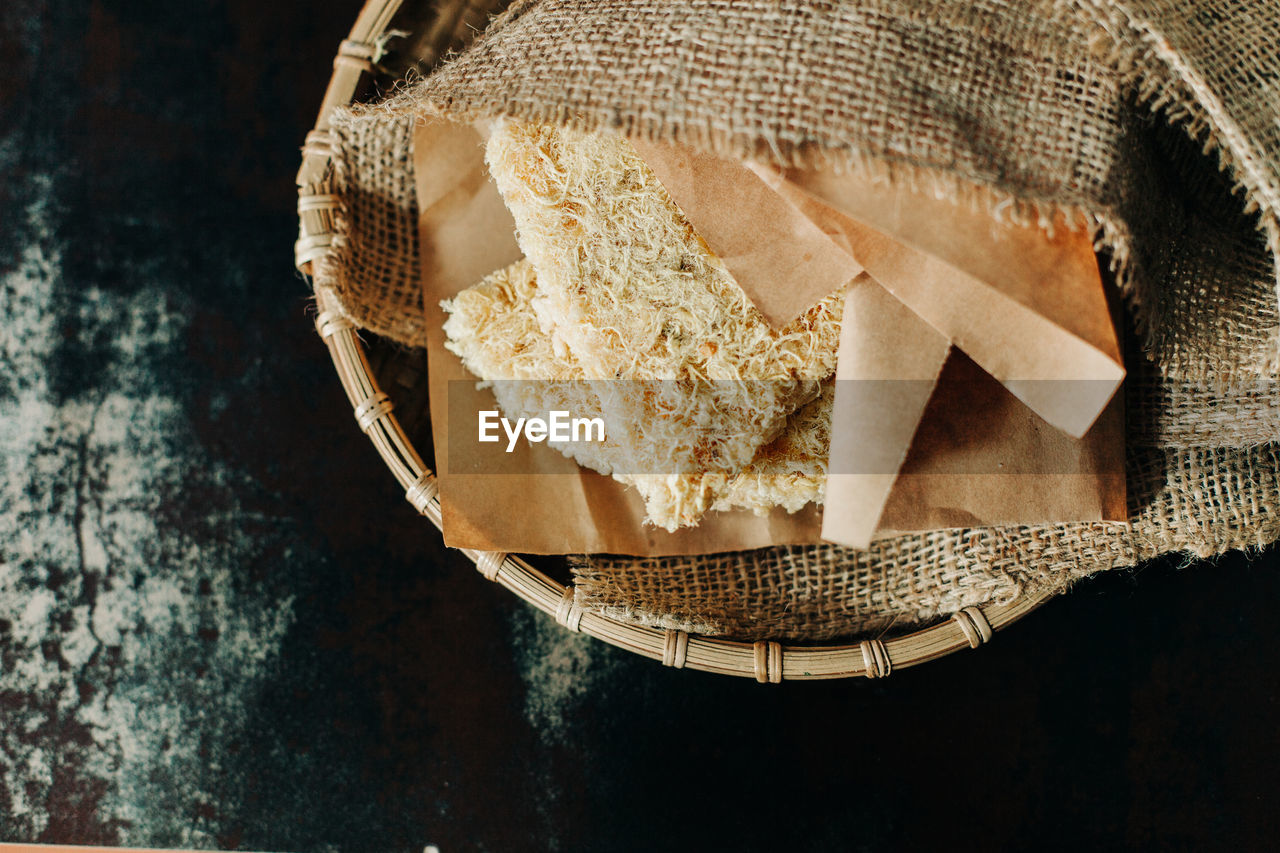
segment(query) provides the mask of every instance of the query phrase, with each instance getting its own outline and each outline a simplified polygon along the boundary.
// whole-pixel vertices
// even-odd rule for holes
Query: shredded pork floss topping
[[[573,357],[555,351],[549,335],[544,332],[532,307],[539,289],[531,263],[521,260],[442,304],[450,316],[445,325],[448,349],[459,356],[468,370],[491,385],[500,406],[508,417],[539,417],[556,408],[584,417],[603,416],[600,398]],[[735,475],[712,472],[664,476],[626,474],[637,461],[612,436],[604,443],[552,444],[580,464],[637,487],[644,498],[650,519],[686,517],[694,524],[706,510],[747,509],[762,515],[778,505],[792,513],[810,502],[823,503],[834,384],[826,380],[818,397],[793,414],[778,437],[758,450],[751,463]],[[515,382],[494,380],[535,380]]]
[[[724,508],[726,484],[744,472],[762,447],[778,437],[792,412],[816,398],[820,381],[834,372],[844,288],[831,294],[783,329],[773,329],[694,230],[625,137],[506,121],[495,124],[486,152],[489,168],[517,223],[519,242],[537,279],[529,300],[539,333],[546,336],[558,365],[572,364],[589,380],[609,424],[610,438],[628,464],[591,466],[623,472],[644,498],[650,522],[670,530],[695,524],[708,509]]]

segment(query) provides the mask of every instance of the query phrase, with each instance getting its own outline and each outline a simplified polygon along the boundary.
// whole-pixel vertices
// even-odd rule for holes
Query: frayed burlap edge
[[[600,109],[580,113],[561,104],[524,102],[501,105],[472,103],[464,94],[428,80],[374,106],[357,108],[354,115],[375,116],[432,115],[466,122],[499,116],[560,125],[583,131],[608,129],[654,142],[678,143],[728,156],[761,160],[783,166],[849,171],[867,179],[898,184],[987,213],[996,219],[1035,223],[1047,229],[1064,227],[1089,229],[1095,235],[1095,247],[1109,257],[1114,277],[1134,310],[1139,335],[1150,335],[1144,288],[1151,280],[1132,251],[1134,236],[1120,212],[1099,207],[1089,198],[1034,196],[1021,187],[1015,192],[931,165],[912,162],[861,146],[854,139],[838,151],[770,136],[759,128],[735,129],[678,124],[659,114],[606,114]],[[1266,240],[1272,263],[1273,281],[1280,282],[1280,221],[1277,216],[1275,164],[1260,153],[1189,64],[1181,59],[1168,38],[1127,3],[1054,0],[1052,10],[1066,31],[1071,30],[1100,62],[1105,62],[1148,109],[1177,124],[1217,154],[1220,166],[1243,192],[1245,209],[1257,215],[1256,224]],[[1219,360],[1196,378],[1229,381],[1243,376],[1275,373],[1280,367],[1279,337],[1263,362],[1243,366],[1237,373]],[[503,33],[543,4],[536,0],[516,4],[494,20],[478,45],[501,39]],[[1195,368],[1192,363],[1177,363],[1170,367],[1184,377]]]
[[[312,264],[313,284],[332,293],[343,313],[360,327],[409,346],[425,346],[425,324],[420,273],[416,194],[412,158],[413,117],[403,116],[376,123],[356,120],[341,110],[332,119],[333,154],[327,189],[335,198],[333,234],[329,250]]]
[[[930,531],[880,540],[864,551],[830,545],[802,546],[718,555],[682,561],[674,572],[671,559],[586,557],[573,559],[578,604],[618,619],[647,626],[743,639],[819,640],[921,623],[965,607],[1061,593],[1078,580],[1100,571],[1134,566],[1165,553],[1182,552],[1206,559],[1231,549],[1260,547],[1280,538],[1280,518],[1270,510],[1280,502],[1280,447],[1270,444],[1247,449],[1179,450],[1148,449],[1129,455],[1129,476],[1133,500],[1131,524],[1091,523]]]

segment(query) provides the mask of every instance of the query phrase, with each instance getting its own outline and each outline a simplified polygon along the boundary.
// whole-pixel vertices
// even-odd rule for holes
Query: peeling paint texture
[[[50,827],[50,805],[76,810],[92,797],[111,827],[143,826],[182,845],[207,845],[214,840],[205,821],[191,821],[193,803],[174,802],[189,781],[203,777],[232,785],[217,757],[234,748],[244,723],[243,704],[279,664],[279,642],[292,623],[292,597],[282,588],[273,600],[247,592],[242,570],[263,546],[256,525],[236,496],[246,479],[202,448],[176,397],[156,389],[149,360],[173,355],[189,325],[188,315],[153,286],[123,296],[88,287],[70,312],[54,298],[65,286],[61,247],[43,206],[33,201],[27,210],[30,241],[0,289],[0,362],[12,388],[0,401],[0,629],[3,633],[5,763],[1,789],[8,799],[6,836],[38,838]],[[67,346],[88,348],[99,340],[95,384],[59,395],[52,373]],[[79,753],[53,757],[68,740],[85,745]]]

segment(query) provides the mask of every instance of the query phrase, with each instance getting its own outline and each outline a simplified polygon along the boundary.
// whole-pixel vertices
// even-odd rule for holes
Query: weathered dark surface
[[[1113,575],[1082,586],[979,651],[896,674],[885,683],[762,686],[660,667],[564,631],[482,580],[413,514],[355,425],[306,315],[306,285],[290,272],[297,148],[318,104],[332,54],[359,2],[9,2],[0,10],[0,676],[0,839],[293,850],[637,849],[670,846],[712,849],[1019,848],[1142,845],[1263,847],[1277,835],[1277,555]]]

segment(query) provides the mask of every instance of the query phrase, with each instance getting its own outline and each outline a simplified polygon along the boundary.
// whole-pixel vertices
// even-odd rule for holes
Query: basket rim
[[[630,624],[581,608],[574,600],[574,587],[559,584],[516,554],[461,549],[485,576],[556,620],[560,625],[670,666],[744,677],[763,683],[865,676],[873,679],[988,642],[994,634],[1042,605],[1053,593],[1022,594],[1010,602],[967,607],[934,624],[902,636],[841,644],[785,644],[771,640],[745,642]],[[309,278],[313,262],[328,252],[334,231],[333,211],[338,201],[328,184],[332,155],[329,118],[335,109],[354,102],[373,80],[390,27],[404,0],[367,0],[347,38],[341,42],[314,129],[307,134],[298,177],[299,238],[294,248],[297,269]],[[314,326],[325,344],[358,423],[404,490],[407,501],[442,531],[442,518],[438,484],[434,472],[427,468],[395,416],[393,403],[379,385],[353,322],[344,316],[334,295],[323,287],[314,287],[319,309]]]

